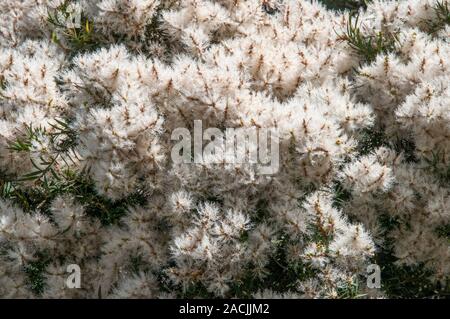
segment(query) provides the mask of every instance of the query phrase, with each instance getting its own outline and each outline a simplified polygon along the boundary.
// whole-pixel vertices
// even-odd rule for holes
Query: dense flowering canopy
[[[450,25],[442,23],[442,13],[434,0],[374,1],[352,21],[349,12],[332,12],[316,1],[282,0],[79,0],[1,0],[0,11],[0,186],[4,187],[0,202],[0,297],[94,298],[98,296],[126,298],[161,298],[187,296],[264,297],[338,297],[343,290],[364,279],[367,265],[377,262],[379,253],[389,251],[397,266],[424,266],[432,283],[446,288],[450,274],[450,248],[448,239],[438,230],[450,223],[450,46]],[[278,128],[280,168],[277,174],[256,176],[247,165],[224,166],[219,163],[175,163],[171,160],[172,130],[182,127],[192,129],[195,120],[201,120],[204,128]],[[297,271],[289,284],[277,289],[266,284],[275,274],[274,263]],[[66,287],[68,264],[80,265],[82,280],[79,290]],[[366,290],[363,284],[360,288],[370,296],[383,296],[383,291]],[[37,266],[41,282],[38,288],[31,278]],[[251,280],[261,285],[245,285]]]

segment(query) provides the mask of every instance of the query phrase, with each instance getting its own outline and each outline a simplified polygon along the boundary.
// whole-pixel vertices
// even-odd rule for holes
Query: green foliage
[[[434,34],[439,31],[443,29],[446,25],[450,25],[450,7],[448,1],[449,0],[443,0],[441,1],[437,0],[433,8],[435,12],[436,16],[436,18],[432,20],[426,22],[430,34]]]
[[[39,154],[39,164],[33,159],[30,160],[34,168],[32,172],[23,175],[18,178],[19,181],[33,181],[45,178],[50,174],[56,179],[59,179],[59,174],[55,168],[59,159],[68,165],[67,160],[74,162],[76,155],[73,149],[78,144],[77,133],[72,130],[68,121],[54,119],[55,123],[51,124],[52,130],[47,130],[40,128],[33,128],[31,125],[26,127],[24,137],[19,138],[11,143],[9,147],[12,150],[18,152],[31,152],[33,143],[40,144],[47,144],[48,138],[48,145],[44,145],[45,149],[45,154]]]
[[[294,292],[300,282],[312,278],[317,275],[317,271],[300,261],[292,261],[287,259],[286,252],[286,245],[288,242],[288,238],[282,235],[279,240],[273,240],[274,248],[274,252],[271,257],[266,268],[266,276],[258,276],[254,265],[249,265],[245,271],[242,277],[232,282],[228,294],[240,298],[252,298],[256,293],[266,289],[270,289],[276,292],[284,293],[290,290]],[[200,283],[193,283],[188,287],[186,291],[179,296],[183,298],[214,298],[214,295],[208,291],[204,285]],[[175,289],[167,279],[166,274],[159,274],[159,282],[166,286],[167,291]]]
[[[361,283],[359,279],[354,280],[354,281],[347,283],[343,286],[342,287],[338,287],[337,292],[339,300],[340,299],[356,299],[365,297],[365,294],[361,294]]]
[[[11,150],[18,152],[27,152],[31,151],[32,143],[33,140],[37,140],[39,135],[41,135],[42,131],[43,130],[39,128],[35,129],[30,125],[25,126],[25,137],[19,138],[16,140],[10,143],[9,148]]]
[[[353,10],[366,9],[368,4],[372,1],[370,0],[321,0],[321,1],[328,9],[337,10]]]
[[[113,201],[98,193],[93,182],[84,173],[67,169],[61,170],[57,166],[58,161],[65,161],[76,155],[73,151],[78,142],[77,133],[72,130],[69,121],[56,119],[50,130],[27,126],[23,136],[10,144],[10,150],[21,153],[30,153],[35,143],[39,143],[43,137],[48,138],[51,149],[47,156],[39,156],[39,163],[32,161],[34,169],[31,173],[16,177],[0,172],[0,198],[8,199],[19,205],[27,212],[39,211],[45,214],[50,214],[49,209],[52,202],[58,195],[72,195],[76,202],[84,206],[86,214],[101,221],[105,225],[116,224],[132,207],[146,205],[149,196],[144,187],[124,198]],[[269,288],[275,291],[284,292],[295,289],[300,282],[317,276],[317,271],[300,261],[292,261],[287,257],[288,237],[281,234],[278,239],[273,241],[274,250],[267,267],[267,276],[263,278],[256,276],[254,266],[249,266],[244,276],[239,280],[232,284],[230,294],[242,298],[252,297],[256,292]],[[375,262],[382,266],[382,280],[383,288],[389,297],[432,297],[450,294],[449,286],[431,283],[429,279],[431,272],[422,265],[411,267],[397,265],[391,248],[387,245],[377,252]],[[49,13],[47,20],[53,31],[52,40],[73,56],[81,52],[94,49],[101,44],[101,40],[95,32],[93,22],[82,13],[80,25],[72,28],[67,26],[62,18],[69,17],[68,6],[72,1],[66,0],[53,12]],[[345,32],[339,38],[344,41],[367,63],[374,61],[378,55],[396,51],[398,42],[397,35],[384,32],[369,34],[365,33],[357,15],[350,14]],[[357,150],[359,156],[368,155],[381,146],[389,147],[405,154],[406,161],[416,161],[414,154],[414,144],[409,140],[401,138],[391,143],[381,129],[367,129],[361,133]],[[43,273],[50,261],[44,255],[39,255],[35,261],[28,263],[25,267],[31,289],[37,294],[42,293],[45,283]],[[170,51],[171,43],[170,36],[161,28],[160,9],[146,28],[146,40],[157,43]],[[450,23],[450,12],[447,0],[436,1],[435,9],[437,19],[429,23],[429,29],[432,34],[440,30]],[[450,185],[450,167],[441,167],[443,153],[436,152],[427,160],[428,168],[444,185]],[[336,10],[357,10],[366,8],[369,0],[321,0],[327,7]],[[360,282],[356,280],[338,289],[338,298],[362,298]],[[343,188],[339,182],[335,182],[332,189],[335,207],[339,209],[351,198],[351,194]],[[185,298],[213,297],[202,284],[193,284],[181,296]],[[252,222],[259,222],[268,218],[267,201],[260,201],[252,217]],[[146,267],[138,255],[131,259],[130,270],[136,273]],[[382,224],[385,231],[395,228],[400,221],[383,216]],[[313,236],[317,241],[326,245],[331,239],[323,236],[316,228]],[[450,225],[444,225],[436,230],[441,236],[450,238]],[[166,275],[162,272],[156,275],[161,284],[171,288]],[[267,13],[272,14],[272,8],[264,7]],[[220,202],[218,198],[207,198],[211,201]],[[5,85],[4,81],[0,78],[0,88]],[[33,183],[30,187],[24,182]]]
[[[442,185],[446,186],[450,186],[450,165],[442,164],[446,162],[445,161],[444,156],[445,156],[444,152],[440,151],[441,150],[437,150],[432,152],[431,158],[424,158],[427,165],[427,169],[435,176]]]
[[[450,285],[444,285],[440,283],[434,283],[429,279],[433,272],[422,264],[412,266],[400,265],[397,264],[398,259],[394,256],[393,248],[394,244],[393,239],[385,235],[386,240],[375,256],[374,263],[380,265],[381,269],[381,279],[382,289],[388,298],[429,298],[434,297],[438,298],[446,295],[450,295]],[[401,221],[397,218],[385,214],[380,215],[380,224],[386,234],[400,226]]]
[[[256,275],[252,265],[248,267],[243,277],[231,286],[231,294],[239,298],[251,298],[256,292],[268,289],[281,293],[295,290],[300,282],[313,278],[317,275],[317,271],[308,265],[299,261],[293,261],[288,259],[287,254],[287,245],[290,239],[282,234],[277,239],[273,241],[274,248],[274,252],[270,258],[266,270],[267,275],[263,278]]]
[[[9,175],[5,172],[0,172],[0,198],[12,201],[26,212],[31,213],[38,211],[51,217],[50,210],[51,204],[56,197],[63,195],[71,195],[76,202],[84,206],[87,215],[100,220],[102,224],[106,225],[118,223],[121,217],[125,215],[131,207],[146,205],[148,194],[141,189],[119,200],[114,201],[98,194],[92,181],[82,172],[74,171],[68,168],[60,169],[57,166],[58,161],[62,161],[70,167],[66,160],[73,160],[71,156],[76,156],[74,149],[78,143],[77,133],[71,128],[70,121],[55,119],[49,130],[27,126],[21,137],[10,143],[10,150],[24,154],[33,151],[33,145],[41,143],[42,138],[46,140],[49,150],[39,157],[39,165],[31,160],[35,171],[18,177]],[[28,277],[28,283],[33,292],[38,295],[43,291],[45,284],[43,273],[49,262],[44,255],[36,256],[36,260],[27,264],[24,269]]]
[[[374,34],[365,34],[362,30],[362,25],[359,21],[359,15],[348,14],[349,16],[345,32],[339,36],[341,41],[345,41],[365,62],[369,63],[375,60],[379,54],[386,54],[396,50],[398,43],[398,38],[397,34],[380,31]]]
[[[351,192],[345,189],[339,181],[335,181],[332,189],[333,199],[333,206],[338,209],[341,209],[346,202],[350,201],[352,197]]]
[[[146,37],[148,41],[160,44],[167,49],[170,49],[171,45],[171,40],[170,36],[167,31],[161,28],[161,13],[164,8],[161,4],[157,9],[156,13],[154,14],[150,23],[146,27]]]
[[[446,225],[439,226],[436,230],[437,234],[441,237],[447,238],[449,241],[449,245],[450,243],[450,224],[446,224]]]
[[[381,267],[381,282],[383,290],[389,298],[438,298],[446,295],[450,297],[450,286],[439,283],[434,283],[429,280],[433,272],[421,264],[410,266],[400,266],[395,263],[397,260],[390,251],[381,252],[377,257],[377,262]]]
[[[123,198],[116,200],[111,200],[98,194],[95,189],[93,182],[88,183],[81,181],[80,187],[75,189],[75,191],[70,193],[82,204],[85,205],[85,213],[99,219],[104,225],[117,224],[121,218],[127,214],[130,208],[139,206],[143,206],[147,203],[148,197],[147,191],[143,189],[139,189]]]
[[[402,153],[405,161],[409,163],[414,162],[418,162],[418,159],[415,153],[416,148],[415,143],[413,139],[401,137],[399,137],[398,136],[393,138],[391,142],[389,143],[390,147],[396,151],[398,153]]]
[[[85,206],[85,211],[89,215],[100,219],[103,224],[110,224],[118,222],[121,217],[125,215],[130,207],[145,204],[148,196],[146,190],[140,189],[124,198],[114,201],[98,194],[93,181],[83,172],[74,171],[70,169],[69,161],[75,162],[76,154],[74,149],[78,143],[78,134],[70,127],[70,121],[55,119],[49,130],[28,126],[23,136],[10,144],[10,149],[16,152],[31,152],[33,143],[39,143],[43,137],[47,138],[50,150],[44,155],[39,155],[39,164],[31,159],[34,171],[17,177],[0,174],[1,197],[11,200],[28,212],[38,210],[44,213],[48,213],[51,202],[59,195],[72,195],[77,202]],[[68,167],[63,169],[59,168],[58,162],[64,162]]]
[[[368,155],[372,153],[377,149],[383,146],[387,146],[387,138],[382,130],[368,129],[364,129],[361,133],[358,141],[357,152],[359,156],[363,156]]]
[[[38,254],[36,261],[29,262],[25,267],[25,272],[27,276],[27,283],[32,291],[37,295],[40,295],[44,291],[45,285],[44,271],[49,264],[51,260],[44,254]]]
[[[19,205],[24,211],[29,212],[39,210],[41,213],[50,214],[49,208],[52,202],[57,196],[66,195],[73,196],[76,202],[84,206],[86,214],[94,218],[98,218],[102,223],[106,225],[118,223],[121,218],[128,212],[131,207],[140,206],[147,204],[148,193],[144,190],[140,189],[119,200],[111,200],[104,196],[99,195],[95,188],[93,181],[83,174],[69,170],[59,173],[54,177],[44,178],[35,182],[32,187],[27,187],[22,184],[22,181],[14,181],[0,180],[0,185],[4,184],[2,198],[8,199]]]
[[[372,128],[362,130],[358,139],[358,145],[356,149],[358,156],[365,156],[371,154],[381,147],[385,147],[394,150],[399,154],[403,154],[405,162],[417,162],[417,158],[415,154],[415,145],[412,139],[407,138],[403,137],[395,137],[388,138],[382,128],[376,129]]]

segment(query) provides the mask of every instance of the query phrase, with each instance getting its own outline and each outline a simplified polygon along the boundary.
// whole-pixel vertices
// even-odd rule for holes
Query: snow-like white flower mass
[[[0,13],[0,298],[167,298],[190,297],[337,298],[359,285],[367,296],[390,296],[390,279],[405,271],[418,268],[426,274],[427,284],[450,293],[450,25],[441,8],[450,8],[448,0],[375,0],[359,10],[357,22],[349,11],[333,11],[314,0],[22,0],[1,0]],[[203,128],[236,129],[260,128],[277,129],[280,169],[273,174],[257,175],[247,163],[224,165],[221,161],[179,162],[172,161],[172,132],[179,127],[193,132],[194,121],[201,121]],[[367,265],[378,264],[392,273],[382,274],[382,288],[376,293],[365,287]],[[74,264],[81,268],[81,287],[73,289],[67,286],[67,266]]]

